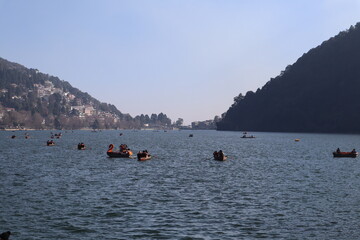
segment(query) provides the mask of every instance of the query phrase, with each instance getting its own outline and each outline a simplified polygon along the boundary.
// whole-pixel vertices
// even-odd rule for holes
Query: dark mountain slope
[[[319,46],[311,50],[298,59],[293,65],[289,65],[281,74],[264,85],[262,89],[258,89],[256,93],[248,92],[245,97],[236,99],[235,103],[229,108],[221,122],[218,123],[218,130],[276,131],[281,132],[360,132],[360,22],[357,25],[324,42]]]

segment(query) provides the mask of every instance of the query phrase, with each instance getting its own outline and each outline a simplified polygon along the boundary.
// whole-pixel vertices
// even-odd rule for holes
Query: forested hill
[[[143,115],[132,118],[130,115],[121,113],[113,104],[102,103],[89,95],[72,86],[67,82],[56,77],[41,73],[36,69],[29,69],[19,64],[10,62],[4,59],[0,58],[0,128],[13,128],[58,129],[102,128],[139,128],[146,124],[152,123],[162,126],[170,126],[171,120],[167,118],[166,114],[153,114],[151,118]]]
[[[272,79],[255,92],[247,92],[245,96],[240,95],[234,99],[234,103],[224,115],[222,120],[218,124],[218,130],[265,131],[288,132],[331,132],[360,133],[360,22],[355,25],[324,42],[319,46],[311,50],[298,59],[294,64],[290,65],[278,76]]]

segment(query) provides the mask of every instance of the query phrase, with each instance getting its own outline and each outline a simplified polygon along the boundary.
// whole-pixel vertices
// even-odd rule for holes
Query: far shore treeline
[[[283,132],[317,132],[360,133],[360,23],[359,23],[331,38],[302,56],[293,65],[288,65],[280,75],[272,79],[255,92],[247,92],[244,97],[241,93],[234,99],[234,103],[223,116],[222,120],[217,125],[218,130],[260,131]]]

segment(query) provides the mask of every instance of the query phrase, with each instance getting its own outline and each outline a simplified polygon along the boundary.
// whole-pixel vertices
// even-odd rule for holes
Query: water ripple
[[[2,165],[0,169],[0,188],[6,195],[0,199],[0,226],[13,232],[14,239],[89,239],[93,238],[110,239],[222,239],[356,239],[360,232],[358,228],[360,193],[357,189],[360,182],[360,167],[357,159],[333,159],[330,152],[337,148],[355,148],[360,141],[357,135],[256,133],[256,139],[241,139],[241,132],[197,131],[191,139],[186,131],[151,132],[147,131],[121,131],[125,134],[120,139],[117,131],[105,131],[98,133],[79,131],[64,133],[54,147],[46,147],[45,143],[50,133],[46,131],[35,131],[29,140],[11,139],[8,132],[0,132],[2,146],[0,158]],[[141,162],[131,159],[109,159],[105,153],[109,143],[127,143],[135,152],[146,148],[155,156],[151,161]],[[212,151],[222,149],[229,157],[228,161],[220,162],[211,160]],[[89,151],[76,151],[77,142],[85,142],[89,147]],[[22,147],[18,149],[12,149],[14,143]],[[294,138],[301,138],[300,142],[294,143]]]

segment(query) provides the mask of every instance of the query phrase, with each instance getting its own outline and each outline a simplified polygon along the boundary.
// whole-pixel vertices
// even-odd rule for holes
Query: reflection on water
[[[360,234],[358,226],[360,194],[360,168],[358,158],[337,159],[332,157],[332,152],[338,147],[345,151],[360,147],[360,135],[273,133],[252,133],[256,138],[242,139],[242,132],[195,131],[172,131],[162,132],[121,130],[121,137],[118,131],[95,132],[85,131],[63,132],[61,139],[54,139],[56,146],[46,146],[46,141],[50,139],[50,131],[29,131],[30,138],[25,139],[24,132],[0,132],[0,188],[2,195],[0,202],[0,232],[11,230],[15,239],[145,239],[252,239],[256,238],[275,239],[356,239]],[[107,157],[106,151],[110,142],[117,146],[125,142],[135,153],[146,148],[154,156],[152,160],[141,162],[131,159],[112,159]],[[213,151],[221,149],[229,156],[227,161],[221,162],[212,160]],[[86,143],[87,150],[76,150],[79,142]]]

